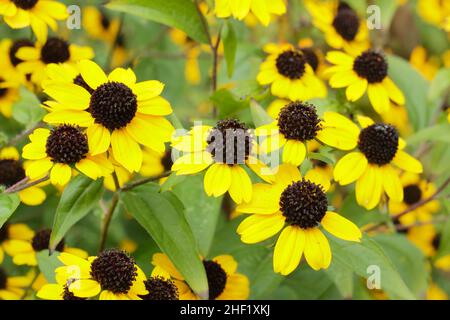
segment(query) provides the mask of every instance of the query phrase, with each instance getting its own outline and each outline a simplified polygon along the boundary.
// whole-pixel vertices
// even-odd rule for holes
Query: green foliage
[[[0,229],[3,225],[10,217],[15,211],[19,205],[20,203],[20,199],[18,194],[14,193],[10,194],[0,193]]]
[[[30,127],[34,125],[41,120],[46,113],[44,109],[40,107],[40,102],[36,95],[24,87],[22,85],[19,90],[20,97],[21,97],[19,101],[13,105],[13,118],[20,123],[26,127]]]
[[[55,252],[54,254],[50,254],[48,250],[43,250],[41,251],[36,253],[36,257],[38,264],[40,272],[44,275],[46,281],[50,283],[56,283],[55,274],[55,269],[63,265],[60,261],[59,262],[58,255],[60,253]]]

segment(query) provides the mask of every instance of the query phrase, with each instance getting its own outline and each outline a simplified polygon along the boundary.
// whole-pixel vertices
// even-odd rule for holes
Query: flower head
[[[27,287],[33,282],[34,276],[33,272],[29,272],[26,276],[9,276],[6,271],[0,267],[0,300],[20,300],[26,292]]]
[[[299,170],[295,166],[284,164],[278,168],[273,184],[254,184],[255,193],[250,202],[238,205],[237,211],[252,214],[241,222],[237,231],[244,243],[257,243],[272,237],[281,231],[275,246],[273,264],[275,272],[287,275],[294,271],[299,264],[303,253],[307,262],[314,270],[327,269],[331,261],[331,250],[327,239],[321,230],[321,226],[327,231],[339,238],[351,241],[360,241],[361,233],[357,226],[350,221],[336,213],[328,210],[328,202],[326,194],[330,184],[323,176],[317,175],[310,171],[302,178]]]
[[[44,117],[44,121],[54,124],[69,123],[87,128],[86,132],[89,139],[89,148],[94,156],[104,153],[111,147],[114,159],[130,172],[138,172],[141,168],[143,156],[140,144],[160,153],[165,152],[165,142],[170,140],[174,127],[163,117],[172,113],[172,109],[168,101],[159,96],[164,88],[163,84],[155,80],[136,82],[136,76],[131,69],[116,68],[107,76],[97,64],[88,60],[80,61],[78,66],[79,74],[75,70],[65,72],[66,79],[45,84],[43,91],[57,101],[46,102],[50,113]]]

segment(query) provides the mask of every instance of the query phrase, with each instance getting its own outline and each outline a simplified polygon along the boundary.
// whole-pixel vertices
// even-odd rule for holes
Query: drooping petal
[[[281,233],[275,245],[273,263],[274,271],[283,275],[287,275],[294,271],[297,267],[300,262],[303,252],[305,248],[306,241],[305,236],[305,231],[299,227],[291,226],[287,226]]]
[[[321,224],[325,230],[337,237],[349,241],[355,241],[359,242],[362,236],[362,234],[360,230],[354,223],[347,219],[336,213],[328,210],[321,222]]]

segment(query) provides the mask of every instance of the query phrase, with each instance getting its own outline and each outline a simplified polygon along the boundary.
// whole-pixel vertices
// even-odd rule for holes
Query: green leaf
[[[167,255],[177,269],[183,276],[189,285],[201,298],[208,298],[208,284],[205,271],[203,266],[194,236],[185,216],[185,212],[183,204],[172,192],[166,191],[158,194],[159,186],[153,183],[149,183],[135,188],[122,194],[121,198],[127,211],[134,216],[138,222],[150,235],[163,252]]]
[[[332,249],[333,259],[337,263],[353,271],[358,275],[364,278],[371,276],[367,267],[373,266],[378,267],[380,271],[381,283],[381,289],[387,293],[391,299],[416,299],[407,286],[392,262],[379,245],[375,241],[364,236],[361,243],[343,241],[330,236],[329,238]]]
[[[333,259],[331,264],[329,268],[325,272],[334,283],[344,298],[351,298],[353,295],[353,271],[346,266],[340,263],[338,259]]]
[[[16,193],[9,194],[1,193],[0,196],[0,229],[4,224],[15,211],[19,205],[20,203],[20,199],[18,194]]]
[[[448,254],[450,254],[450,219],[447,219],[446,223],[443,226],[443,230],[442,228],[440,242],[437,254],[436,253],[435,259],[438,259]]]
[[[407,141],[409,145],[416,144],[427,141],[435,141],[450,142],[450,123],[444,123],[425,128],[408,137]]]
[[[446,91],[449,90],[450,86],[450,68],[446,68],[444,69],[440,69],[434,77],[430,84],[428,92],[428,97],[429,101],[436,101],[443,97]]]
[[[374,4],[380,9],[380,15],[382,27],[383,30],[389,30],[390,25],[393,17],[397,9],[398,5],[395,1],[389,0],[376,0]]]
[[[425,127],[429,122],[430,114],[431,114],[427,97],[429,85],[427,81],[405,60],[399,57],[392,55],[388,56],[389,71],[389,75],[397,86],[398,86],[405,96],[406,101],[405,105],[407,109],[409,118],[415,129],[420,129]]]
[[[387,255],[394,264],[399,272],[402,278],[413,293],[417,296],[421,295],[426,290],[428,281],[427,282],[428,275],[426,259],[420,250],[403,236],[401,235],[395,234],[393,235],[378,235],[373,238],[383,249]],[[382,285],[383,283],[383,275],[382,277]]]
[[[268,124],[274,121],[261,106],[259,103],[254,100],[250,100],[250,108],[252,117],[255,127],[258,127],[264,125],[264,124]]]
[[[124,12],[173,27],[180,29],[193,39],[202,43],[209,43],[209,37],[207,23],[203,16],[200,13],[193,2],[189,0],[114,0],[105,5],[107,8],[118,11]]]
[[[184,181],[187,177],[186,175],[177,175],[176,172],[172,172],[164,182],[161,186],[161,191],[167,191],[171,189],[178,184]]]
[[[54,219],[50,241],[50,250],[53,250],[62,239],[72,226],[73,226],[90,212],[97,205],[103,194],[103,179],[93,180],[83,175],[78,175],[70,182],[64,190],[57,208]]]
[[[231,20],[227,20],[227,31],[223,39],[224,51],[225,58],[227,65],[227,69],[228,77],[231,78],[233,74],[235,61],[236,58],[237,42],[236,34],[233,27]]]
[[[219,110],[219,117],[224,118],[228,117],[232,115],[241,110],[248,108],[249,104],[248,100],[242,100],[237,97],[227,89],[219,89],[209,98]]]
[[[12,115],[15,120],[24,125],[28,127],[34,125],[41,120],[46,113],[44,109],[40,106],[40,102],[36,95],[24,87],[22,85],[19,90],[20,98],[13,106]]]
[[[61,261],[58,258],[58,254],[54,254],[50,255],[49,250],[43,250],[41,251],[36,253],[36,255],[38,266],[48,283],[56,283],[55,274],[55,269],[63,265]]]
[[[187,220],[190,225],[196,239],[200,252],[202,256],[207,256],[211,246],[215,232],[221,208],[222,197],[210,197],[206,195],[203,185],[203,175],[196,175],[189,178],[174,187],[173,191],[183,203],[186,209],[185,214]]]

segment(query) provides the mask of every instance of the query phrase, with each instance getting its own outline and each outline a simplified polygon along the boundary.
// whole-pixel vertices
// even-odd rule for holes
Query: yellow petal
[[[283,228],[285,220],[284,216],[279,212],[274,214],[268,215],[261,215],[255,214],[248,217],[241,222],[237,229],[237,233],[241,236],[241,241],[245,243],[251,244],[260,242],[265,240],[273,236],[279,232]]]
[[[368,87],[368,96],[371,103],[377,113],[382,114],[388,112],[390,108],[390,103],[388,94],[384,86],[380,84],[369,84]]]
[[[358,152],[351,152],[346,155],[339,160],[336,164],[333,174],[334,174],[334,179],[342,185],[346,185],[351,183],[357,180],[365,171],[367,167],[368,162],[366,158],[362,153]]]
[[[416,159],[402,150],[398,150],[392,162],[393,163],[398,167],[406,171],[414,173],[421,173],[423,170],[422,164]]]
[[[294,140],[287,140],[286,144],[284,145],[283,154],[283,162],[291,164],[295,166],[299,166],[303,161],[306,155],[306,149],[304,143]]]
[[[279,194],[273,186],[266,184],[258,183],[253,185],[252,199],[247,203],[242,203],[237,206],[236,211],[244,213],[269,214],[273,214],[279,210]]]
[[[297,267],[300,262],[305,246],[305,231],[299,227],[291,226],[287,226],[281,233],[275,245],[273,263],[274,271],[283,275],[287,275],[294,271]]]
[[[148,100],[160,95],[162,92],[164,88],[164,84],[159,81],[153,80],[147,80],[149,81],[140,82],[135,84],[132,88],[133,92],[137,95],[137,100],[140,101]]]
[[[323,189],[326,193],[330,187],[331,184],[329,178],[325,175],[318,171],[313,169],[310,169],[305,175],[305,179],[310,181],[318,185],[322,186]]]
[[[111,135],[108,129],[99,124],[94,124],[89,126],[86,132],[88,139],[89,148],[91,155],[95,155],[103,153],[107,151],[110,145],[111,141]]]
[[[356,196],[358,204],[364,207],[368,210],[372,209],[379,203],[382,192],[382,180],[381,171],[377,165],[368,165],[365,171],[360,178],[356,181]]]
[[[87,279],[78,279],[80,280],[76,280],[69,285],[69,291],[73,293],[75,296],[85,298],[93,297],[99,294],[101,290],[100,284],[93,280]]]
[[[70,179],[72,174],[72,170],[70,166],[65,164],[57,163],[53,166],[53,167],[50,173],[50,180],[52,184],[57,185],[63,186],[67,184],[68,183]]]
[[[235,259],[230,255],[221,255],[214,257],[212,260],[219,264],[225,272],[229,275],[231,275],[235,273],[237,269],[237,263]]]
[[[325,230],[337,237],[346,240],[351,241],[355,241],[359,242],[362,236],[360,229],[352,222],[349,220],[336,213],[331,211],[327,211],[326,215],[324,217],[321,222],[321,224]]]
[[[328,241],[321,231],[317,228],[313,228],[311,229],[305,230],[305,238],[306,238],[304,251],[306,260],[311,267],[315,270],[324,269],[328,268],[331,261],[331,252]]]
[[[134,73],[130,68],[126,69],[122,68],[115,68],[108,76],[108,80],[110,81],[119,82],[124,84],[129,87],[132,87],[136,82],[136,77]]]
[[[198,152],[190,154],[184,155],[176,160],[172,166],[171,170],[177,172],[177,175],[181,175],[194,174],[202,171],[214,162],[210,153],[205,151],[206,152]]]
[[[205,175],[204,181],[204,185],[205,191],[209,196],[213,196],[217,197],[223,195],[230,188],[231,182],[231,171],[230,167],[226,164],[221,164],[215,163],[208,169]]]
[[[103,71],[95,62],[88,60],[83,60],[79,62],[78,66],[83,79],[91,88],[95,90],[99,86],[104,83],[105,83],[109,80],[106,75]]]
[[[383,186],[386,193],[390,199],[396,202],[399,202],[403,201],[403,187],[400,180],[399,175],[396,171],[390,164],[381,167],[383,176]]]
[[[232,199],[238,204],[242,202],[249,202],[252,197],[252,183],[250,178],[245,170],[241,166],[237,165],[233,165],[231,168],[231,184],[229,189],[229,193]]]
[[[115,160],[125,167],[128,171],[133,172],[137,172],[140,170],[142,163],[142,151],[138,143],[127,133],[126,129],[117,129],[119,130],[114,130],[111,136],[111,145]]]

